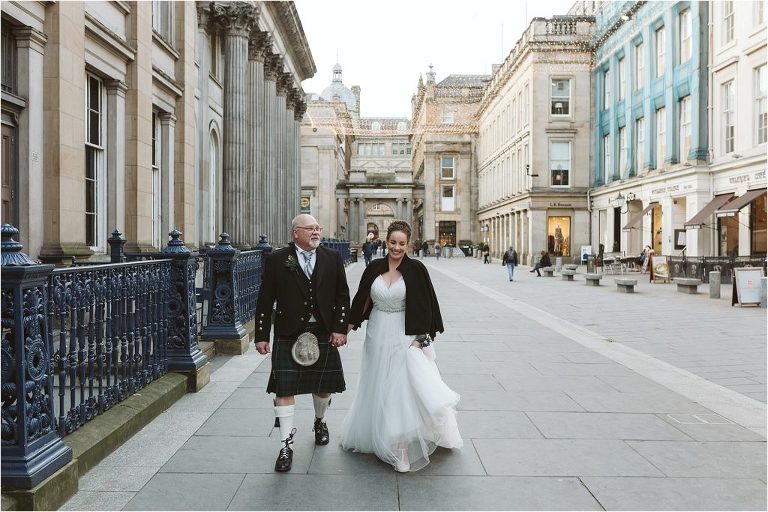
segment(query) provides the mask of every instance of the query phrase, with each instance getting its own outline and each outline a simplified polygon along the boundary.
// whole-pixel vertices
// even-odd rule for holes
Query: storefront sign
[[[678,185],[672,185],[651,190],[651,194],[654,195],[658,195],[671,192],[675,192],[679,191],[680,187],[679,183]]]
[[[735,176],[729,178],[729,184],[737,184],[746,183],[748,184],[752,181],[762,181],[766,179],[766,170],[762,170],[752,173],[754,174],[746,174]]]
[[[572,203],[566,203],[554,202],[550,202],[549,205],[551,207],[572,207]]]

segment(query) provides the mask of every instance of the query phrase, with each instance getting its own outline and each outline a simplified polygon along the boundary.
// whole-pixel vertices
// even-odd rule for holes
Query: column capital
[[[249,34],[248,49],[248,56],[249,60],[255,60],[261,62],[265,62],[267,52],[272,48],[273,40],[271,34],[258,30],[254,30]]]
[[[279,55],[268,52],[265,57],[265,65],[264,67],[265,79],[276,81],[278,78],[280,72],[282,72],[283,66],[283,58]]]
[[[198,28],[202,28],[207,29],[211,28],[215,15],[213,11],[213,6],[212,2],[207,3],[205,2],[198,2],[196,6]]]
[[[260,12],[259,8],[250,4],[243,2],[234,2],[225,4],[216,3],[212,4],[212,8],[215,15],[215,20],[226,31],[228,36],[234,36],[247,37],[253,28],[257,23]]]
[[[293,79],[291,74],[280,71],[277,76],[277,94],[280,95],[290,96],[290,92],[293,87]],[[281,60],[282,63],[282,57]]]
[[[159,111],[158,116],[161,122],[161,124],[167,124],[175,126],[176,121],[177,119],[175,115],[171,113],[165,112],[160,112]]]
[[[104,80],[104,84],[107,94],[117,94],[118,96],[125,97],[128,87],[126,83],[120,80]]]
[[[12,29],[12,33],[16,41],[17,47],[28,47],[42,54],[48,38],[45,34],[31,27],[25,26]]]
[[[307,109],[307,103],[301,99],[297,99],[294,108],[294,119],[297,121],[301,121]]]

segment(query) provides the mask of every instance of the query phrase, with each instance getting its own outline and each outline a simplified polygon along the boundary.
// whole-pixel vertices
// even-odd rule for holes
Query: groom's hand
[[[337,347],[344,346],[347,342],[347,336],[346,334],[338,333],[332,333],[331,338],[331,345]]]
[[[266,354],[270,352],[269,346],[269,342],[267,341],[261,341],[255,343],[256,350],[262,355]]]

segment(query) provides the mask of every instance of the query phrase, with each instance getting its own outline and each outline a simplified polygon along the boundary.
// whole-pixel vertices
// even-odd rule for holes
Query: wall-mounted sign
[[[300,206],[300,212],[303,214],[309,214],[310,212],[310,208],[311,204],[309,196],[303,196],[301,197]]]

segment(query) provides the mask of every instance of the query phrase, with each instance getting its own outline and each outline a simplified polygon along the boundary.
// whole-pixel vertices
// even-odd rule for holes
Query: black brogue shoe
[[[315,445],[327,445],[329,442],[329,431],[325,422],[321,419],[317,418],[314,423],[313,430],[315,434]]]
[[[293,436],[296,431],[294,428],[288,438],[284,440],[284,447],[281,448],[275,463],[275,471],[280,472],[286,472],[291,470],[292,465],[293,451],[291,447]]]

